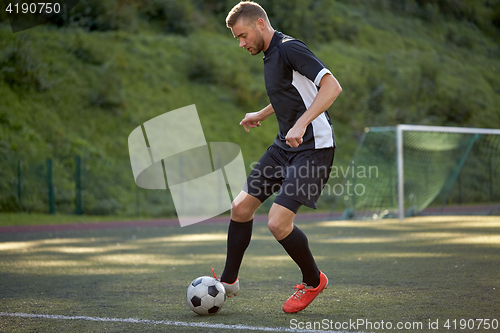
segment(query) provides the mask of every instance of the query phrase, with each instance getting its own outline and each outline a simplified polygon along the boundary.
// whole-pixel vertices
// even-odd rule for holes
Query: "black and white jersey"
[[[266,90],[275,113],[279,124],[279,132],[274,142],[279,147],[288,151],[299,151],[307,149],[316,149],[336,147],[335,137],[328,112],[324,112],[309,124],[303,138],[303,143],[296,148],[288,146],[285,139],[288,132],[304,112],[310,107],[318,92],[318,86],[323,76],[330,72],[326,67],[309,49],[305,44],[300,41],[276,31],[268,48],[264,53],[264,65]]]

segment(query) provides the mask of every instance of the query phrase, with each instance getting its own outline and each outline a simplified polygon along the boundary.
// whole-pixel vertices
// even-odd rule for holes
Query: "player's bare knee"
[[[246,207],[244,204],[240,203],[236,204],[233,201],[231,211],[231,219],[238,222],[245,222],[249,221],[254,218],[253,217],[253,213],[254,213],[250,207]]]
[[[268,224],[268,228],[273,235],[277,232],[279,231],[279,226],[275,221],[270,218],[269,217]]]
[[[280,239],[283,232],[284,226],[276,219],[275,219],[271,216],[269,216],[268,224],[268,228],[273,235],[276,239]]]

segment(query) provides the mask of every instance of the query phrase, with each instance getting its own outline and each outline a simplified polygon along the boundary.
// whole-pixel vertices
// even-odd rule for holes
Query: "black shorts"
[[[294,152],[286,151],[272,144],[257,163],[251,172],[244,187],[244,191],[263,202],[273,194],[277,192],[277,196],[274,202],[289,209],[296,214],[301,205],[304,205],[311,208],[316,208],[316,203],[329,177],[333,163],[335,148],[327,148]]]

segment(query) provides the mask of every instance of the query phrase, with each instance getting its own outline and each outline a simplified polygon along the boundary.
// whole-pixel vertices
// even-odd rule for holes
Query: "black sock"
[[[303,280],[308,286],[317,287],[320,282],[320,272],[309,249],[307,237],[298,227],[294,226],[294,228],[290,234],[279,242],[290,256],[298,265],[302,272]]]
[[[220,279],[222,281],[228,283],[233,283],[237,279],[239,270],[243,257],[244,253],[250,242],[252,233],[253,219],[248,222],[241,223],[231,220],[228,228],[227,245],[227,253],[225,267]]]

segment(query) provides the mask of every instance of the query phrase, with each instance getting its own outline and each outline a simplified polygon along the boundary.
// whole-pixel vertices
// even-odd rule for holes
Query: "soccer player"
[[[256,55],[263,52],[265,82],[270,104],[258,112],[248,113],[240,123],[246,131],[261,126],[262,121],[275,114],[279,124],[279,131],[274,142],[266,151],[250,174],[244,189],[233,201],[227,240],[227,256],[224,270],[220,278],[229,297],[235,295],[239,289],[238,272],[246,249],[251,239],[254,211],[276,191],[277,195],[268,215],[268,228],[276,239],[299,267],[302,273],[302,283],[295,286],[296,292],[282,305],[285,313],[294,313],[305,309],[328,284],[327,276],[319,270],[309,248],[307,236],[293,222],[298,209],[303,205],[314,208],[321,192],[329,177],[333,161],[336,144],[333,130],[327,110],[342,91],[338,82],[322,62],[302,42],[273,29],[264,9],[255,2],[242,1],[231,10],[226,19],[226,25],[239,41],[239,46]]]

